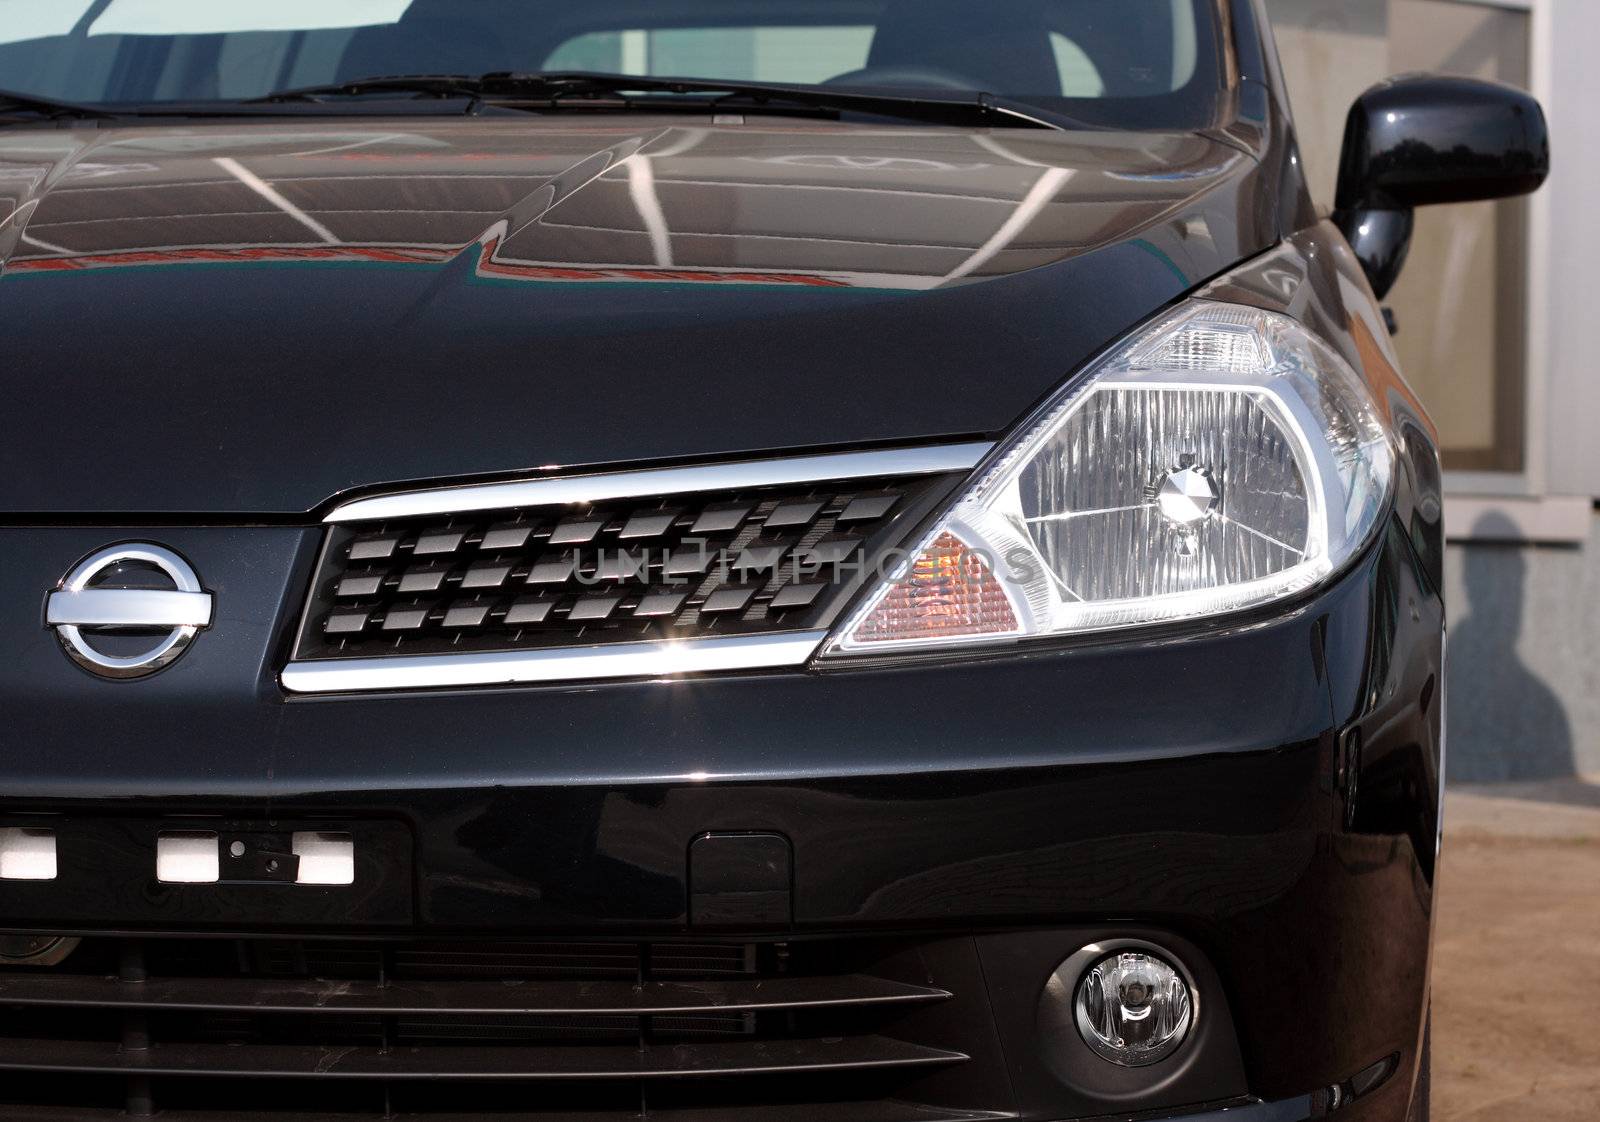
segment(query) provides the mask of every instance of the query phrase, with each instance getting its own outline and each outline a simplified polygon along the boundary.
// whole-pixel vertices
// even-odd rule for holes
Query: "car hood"
[[[1190,288],[1272,241],[1252,157],[1202,136],[892,127],[752,119],[510,117],[472,120],[283,120],[162,127],[29,129],[0,132],[0,413],[0,512],[10,515],[302,514],[350,492],[418,482],[1000,434],[1105,344]]]

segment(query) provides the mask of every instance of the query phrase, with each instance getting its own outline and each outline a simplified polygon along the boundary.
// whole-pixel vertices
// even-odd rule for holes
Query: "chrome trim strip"
[[[164,591],[141,589],[64,589],[50,594],[47,600],[47,626],[145,628],[208,627],[212,620],[212,595],[202,592]]]
[[[806,664],[821,645],[828,632],[816,631],[717,638],[508,652],[302,661],[288,663],[281,675],[282,686],[291,693],[308,694],[541,683],[589,679],[652,678],[717,671],[790,667]]]
[[[537,479],[407,492],[356,500],[340,505],[324,518],[324,523],[345,523],[577,503],[590,503],[696,492],[798,484],[875,476],[906,476],[970,470],[993,449],[990,442],[895,449]]]

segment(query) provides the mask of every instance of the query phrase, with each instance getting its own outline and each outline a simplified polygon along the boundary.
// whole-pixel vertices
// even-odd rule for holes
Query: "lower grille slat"
[[[639,1122],[644,1116],[637,1112],[492,1113],[365,1114],[312,1112],[278,1113],[280,1112],[228,1111],[225,1122],[483,1122]],[[1016,1114],[979,1111],[956,1111],[910,1103],[828,1103],[805,1106],[803,1114],[804,1122],[1004,1122]],[[790,1106],[687,1111],[650,1111],[649,1122],[795,1122],[800,1115]],[[43,1107],[7,1109],[6,1122],[125,1122],[128,1116],[119,1109],[83,1111],[75,1108]],[[160,1122],[221,1122],[215,1111],[161,1111]]]
[[[634,1047],[599,1046],[431,1048],[381,1048],[278,1044],[239,1046],[194,1043],[153,1045],[147,1049],[129,1049],[107,1042],[18,1039],[0,1040],[0,1070],[38,1073],[285,1078],[416,1080],[522,1080],[653,1079],[810,1073],[957,1064],[970,1059],[964,1054],[876,1036],[863,1037]]]
[[[175,1122],[736,1122],[978,1122],[1013,1117],[1014,1098],[995,1039],[973,939],[954,936],[908,942],[884,937],[758,941],[688,937],[645,942],[600,940],[117,936],[75,938],[63,957],[33,966],[0,965],[0,1118],[8,1122],[102,1122],[143,1117]]]
[[[130,983],[107,977],[0,976],[0,1005],[171,1009],[212,1012],[452,1015],[629,1016],[785,1010],[948,1000],[948,991],[866,976],[630,983],[598,981],[402,981],[380,984],[336,980],[160,979]]]

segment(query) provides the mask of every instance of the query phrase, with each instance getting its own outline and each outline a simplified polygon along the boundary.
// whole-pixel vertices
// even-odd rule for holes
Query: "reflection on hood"
[[[704,127],[664,126],[662,117],[518,118],[203,123],[192,126],[0,131],[0,394],[0,513],[304,513],[349,490],[542,471],[913,443],[1001,434],[1111,339],[1277,237],[1273,216],[1255,203],[1252,159],[1204,137],[836,125],[769,119]]]
[[[603,128],[456,122],[385,129],[322,124],[19,134],[0,138],[0,188],[14,209],[6,273],[175,263],[300,261],[438,264],[472,249],[479,275],[521,280],[770,284],[919,289],[1035,268],[1106,244],[1179,208],[1232,171],[1245,157],[1193,136],[1086,133],[1069,138],[1015,132],[822,127],[638,128],[613,118]]]

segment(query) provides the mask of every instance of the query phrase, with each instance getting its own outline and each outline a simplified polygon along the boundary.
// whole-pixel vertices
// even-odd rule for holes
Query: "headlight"
[[[1103,630],[1210,616],[1245,609],[1305,591],[1336,571],[1368,542],[1386,504],[1394,468],[1394,450],[1369,390],[1339,355],[1291,318],[1247,307],[1195,301],[1113,351],[1004,448],[904,564],[869,597],[830,644],[830,652],[869,652]]]

